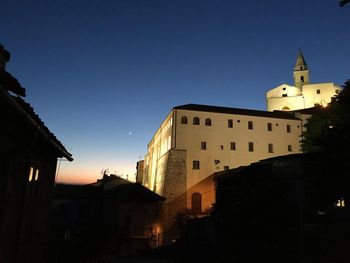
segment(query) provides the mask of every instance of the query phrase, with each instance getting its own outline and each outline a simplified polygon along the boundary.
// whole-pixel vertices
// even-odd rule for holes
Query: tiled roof
[[[22,98],[18,97],[11,96],[20,106],[23,110],[27,112],[30,117],[36,122],[49,138],[60,148],[61,152],[62,155],[69,160],[72,161],[72,156],[67,150],[64,146],[57,138],[47,127],[43,121],[40,118],[34,111],[34,110],[29,103],[25,102]]]
[[[298,120],[300,119],[287,112],[279,111],[273,112],[257,110],[245,109],[233,108],[214,106],[209,105],[191,104],[185,104],[187,105],[182,105],[174,107],[174,109],[179,109],[195,111],[209,112],[218,113],[232,114],[239,115],[243,115],[261,117],[275,118],[284,119]]]

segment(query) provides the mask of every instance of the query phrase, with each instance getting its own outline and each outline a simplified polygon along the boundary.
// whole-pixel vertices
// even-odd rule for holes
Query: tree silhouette
[[[320,113],[314,115],[310,118],[305,126],[307,130],[303,135],[302,148],[304,152],[327,152],[339,155],[348,151],[350,144],[350,138],[349,134],[350,128],[350,80],[348,80],[343,87],[343,89],[326,108],[320,109]]]

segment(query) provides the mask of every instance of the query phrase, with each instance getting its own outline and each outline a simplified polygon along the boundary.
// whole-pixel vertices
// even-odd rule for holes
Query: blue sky
[[[234,0],[172,0],[56,1],[33,1],[3,0],[0,11],[0,42],[13,54],[7,69],[17,78],[27,90],[27,100],[75,158],[74,163],[62,162],[57,180],[68,182],[91,182],[101,177],[101,169],[133,177],[137,160],[144,157],[149,141],[163,119],[174,106],[189,103],[197,103],[242,108],[265,109],[265,91],[284,82],[292,84],[292,70],[300,47],[311,70],[311,82],[331,81],[341,85],[350,77],[350,6],[339,8],[338,1],[272,0]]]

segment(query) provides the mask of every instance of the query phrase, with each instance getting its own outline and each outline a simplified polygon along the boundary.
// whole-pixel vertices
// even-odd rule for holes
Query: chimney
[[[0,70],[5,70],[6,68],[6,64],[10,59],[10,53],[6,50],[5,49],[3,46],[3,45],[0,44]]]

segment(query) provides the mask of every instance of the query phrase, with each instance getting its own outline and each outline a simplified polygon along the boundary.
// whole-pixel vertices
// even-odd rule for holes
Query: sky
[[[303,53],[311,73],[311,82],[334,82],[341,86],[350,76],[350,6],[339,7],[337,0],[249,0],[95,0],[54,0],[2,0],[0,11],[0,42],[12,55],[6,69],[19,80],[27,92],[26,101],[32,105],[39,116],[73,156],[74,162],[63,161],[59,163],[57,181],[69,183],[90,183],[101,177],[103,169],[133,180],[137,161],[144,158],[148,143],[163,120],[174,106],[191,103],[262,110],[266,109],[265,92],[283,83],[293,84],[293,70],[299,47]]]

